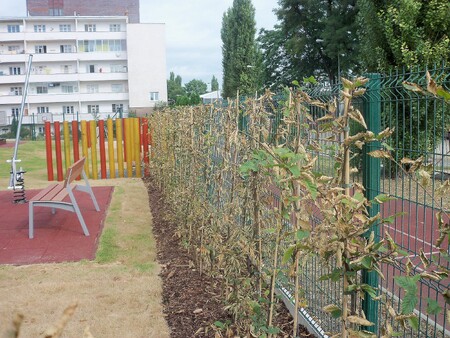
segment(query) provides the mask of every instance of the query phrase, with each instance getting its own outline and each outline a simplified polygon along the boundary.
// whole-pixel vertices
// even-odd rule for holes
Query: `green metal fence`
[[[390,74],[368,74],[367,94],[352,103],[363,113],[369,130],[377,132],[388,127],[396,130],[384,146],[375,142],[365,146],[361,151],[353,149],[352,165],[360,170],[351,179],[364,185],[369,200],[381,193],[397,198],[382,205],[372,205],[368,214],[374,215],[380,212],[383,218],[398,213],[391,224],[379,225],[373,229],[378,238],[383,238],[388,232],[405,254],[393,265],[382,265],[383,280],[373,273],[361,274],[362,281],[376,288],[383,302],[375,302],[368,297],[356,303],[357,309],[363,309],[369,320],[378,324],[368,329],[380,336],[387,322],[404,337],[450,337],[450,328],[446,315],[450,308],[442,293],[449,288],[449,279],[437,281],[421,278],[417,291],[419,299],[414,311],[419,319],[419,330],[403,327],[389,317],[381,303],[386,301],[399,313],[404,292],[395,282],[394,277],[404,275],[408,268],[414,275],[422,272],[420,256],[428,258],[434,257],[439,264],[449,268],[449,263],[440,254],[435,244],[439,229],[435,213],[450,210],[450,196],[437,197],[436,185],[450,177],[450,104],[437,97],[425,93],[409,91],[403,85],[404,81],[416,83],[426,89],[426,70],[417,69],[394,72]],[[194,110],[168,114],[155,130],[155,163],[161,170],[170,172],[162,183],[173,186],[174,190],[192,180],[192,193],[201,194],[199,201],[209,211],[207,222],[214,222],[209,217],[234,219],[242,229],[242,241],[251,241],[250,231],[251,214],[248,195],[240,196],[237,187],[247,183],[235,174],[238,168],[249,155],[237,139],[242,136],[244,142],[250,128],[258,128],[258,121],[252,121],[246,113],[247,103],[242,100],[231,111],[211,106],[198,107]],[[324,263],[312,256],[302,267],[299,278],[307,307],[300,309],[301,321],[317,336],[327,337],[326,332],[340,332],[340,320],[324,312],[323,307],[329,304],[340,304],[343,286],[330,280],[321,281],[320,277],[333,271],[333,262]],[[391,149],[394,159],[398,162],[405,157],[416,159],[422,156],[423,162],[434,167],[430,185],[424,189],[400,165],[368,156],[370,152],[382,146]],[[339,140],[329,140],[327,133],[308,133],[309,141],[321,145],[320,150],[314,150],[316,170],[326,175],[334,174],[336,148],[340,147]],[[340,112],[343,108],[340,99],[340,85],[322,84],[306,89],[311,98],[324,102],[337,100]],[[257,108],[268,112],[270,126],[269,139],[275,140],[277,127],[282,122],[281,109],[285,97],[281,96]],[[292,311],[293,278],[280,274],[277,282],[278,292]],[[432,77],[448,91],[450,86],[450,68],[443,66],[429,70]],[[309,106],[309,113],[316,119],[325,113],[316,106]],[[239,129],[241,135],[233,134],[233,142],[223,128]],[[275,207],[279,203],[277,192],[268,190]],[[159,152],[166,152],[167,163],[158,163]],[[443,308],[439,313],[430,314],[429,307],[438,305]],[[269,209],[262,212],[267,223],[274,214]],[[320,222],[321,214],[312,214],[310,218],[313,224]],[[292,135],[302,131],[299,125],[292,128]],[[353,135],[359,131],[357,124],[350,126]],[[235,121],[235,112],[241,115],[239,121]],[[224,237],[229,236],[223,228]]]
[[[405,89],[404,82],[416,83],[423,88],[427,88],[426,70],[415,69],[398,71],[388,74],[367,74],[370,79],[366,95],[355,103],[364,115],[369,131],[378,132],[388,127],[395,130],[387,145],[398,163],[404,157],[416,160],[422,155],[424,163],[434,166],[430,187],[422,188],[399,164],[370,157],[367,153],[380,147],[379,142],[366,145],[361,154],[352,160],[354,165],[361,165],[361,176],[355,175],[354,179],[363,183],[369,200],[382,193],[391,195],[397,199],[382,206],[374,205],[369,212],[371,216],[381,211],[382,218],[399,213],[392,224],[379,226],[374,229],[377,236],[384,237],[388,232],[402,250],[406,252],[406,256],[398,259],[399,266],[387,265],[381,266],[385,278],[381,279],[371,273],[361,276],[367,284],[378,287],[380,293],[399,312],[404,293],[393,280],[395,276],[404,275],[407,269],[406,264],[412,264],[412,274],[420,274],[422,270],[420,257],[421,251],[429,260],[433,257],[444,266],[449,267],[449,262],[440,257],[439,249],[434,244],[438,235],[438,222],[435,215],[442,210],[448,212],[450,200],[448,196],[436,197],[435,188],[438,182],[442,182],[450,177],[450,105],[443,100],[425,92],[416,92]],[[418,289],[419,301],[414,311],[419,319],[419,331],[401,327],[398,323],[391,322],[394,330],[402,333],[404,337],[450,337],[450,329],[447,318],[449,306],[442,293],[449,288],[449,278],[439,281],[420,279]],[[313,259],[301,278],[310,304],[315,304],[307,309],[325,331],[334,331],[338,324],[326,317],[321,308],[331,300],[336,303],[337,299],[322,301],[319,295],[337,286],[317,282],[313,276],[322,269]],[[370,320],[377,322],[377,327],[385,327],[385,322],[391,320],[378,303],[367,300],[361,304]],[[443,66],[428,70],[432,77],[448,91],[450,84],[449,78],[450,68]],[[337,96],[336,86],[320,86],[310,91],[310,95],[325,102]],[[317,167],[318,171],[327,172],[331,166],[332,156],[325,151],[318,155]],[[430,315],[427,310],[430,304],[439,304],[443,309],[437,314]]]

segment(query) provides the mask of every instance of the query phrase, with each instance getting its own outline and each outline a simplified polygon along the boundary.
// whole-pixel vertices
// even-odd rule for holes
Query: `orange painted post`
[[[127,118],[123,121],[125,121],[125,130],[124,137],[125,149],[127,168],[127,177],[132,177],[133,175],[132,162],[132,147],[131,126],[131,118]]]
[[[45,124],[45,133],[46,151],[47,167],[47,171],[48,181],[53,181],[54,179],[53,167],[52,150],[51,128],[51,126],[50,121],[46,121]]]
[[[57,180],[59,181],[63,181],[63,170],[62,166],[61,139],[60,122],[56,121],[55,123],[54,121],[55,142],[56,163],[57,165]]]
[[[144,177],[148,177],[150,173],[149,166],[149,155],[148,148],[149,150],[148,130],[148,119],[143,117],[142,122],[142,136],[143,152],[144,172]]]
[[[118,172],[118,176],[121,178],[125,177],[124,176],[124,167],[123,146],[123,134],[122,125],[123,127],[122,119],[116,119],[116,142],[117,152]]]
[[[87,121],[83,120],[81,122],[81,127],[82,147],[82,153],[84,158],[85,156],[86,160],[84,165],[84,169],[87,176],[90,177],[89,163],[88,158],[88,126]]]
[[[97,152],[96,141],[97,137],[96,132],[96,121],[93,120],[89,122],[89,129],[91,145],[91,153],[92,169],[92,173],[93,179],[98,179],[98,169]]]
[[[71,154],[70,147],[70,132],[69,125],[68,121],[64,121],[63,124],[63,128],[64,148],[65,169],[67,172],[67,170],[71,165],[71,159],[70,152]]]
[[[134,118],[133,121],[133,127],[134,125],[133,131],[134,149],[134,153],[135,167],[136,177],[142,177],[141,160],[141,141],[140,122],[139,118]]]
[[[107,178],[106,163],[106,158],[105,139],[105,135],[104,133],[105,129],[104,120],[100,120],[98,121],[99,131],[99,140],[100,158],[101,176],[102,180]]]
[[[110,178],[115,178],[115,171],[114,150],[114,138],[113,121],[110,117],[107,121],[108,141],[108,154],[109,166]]]
[[[122,120],[121,118],[122,124],[122,128],[123,132],[122,134],[124,147],[123,150],[124,151],[123,153],[124,161],[127,161],[127,155],[126,142],[127,144],[126,135],[126,122],[127,118],[123,118]]]

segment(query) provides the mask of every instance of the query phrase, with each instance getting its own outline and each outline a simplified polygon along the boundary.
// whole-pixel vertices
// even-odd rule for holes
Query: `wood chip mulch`
[[[201,275],[194,265],[193,260],[188,251],[181,247],[179,239],[176,233],[176,225],[167,220],[165,216],[170,211],[164,202],[161,193],[153,183],[151,179],[145,178],[144,182],[148,188],[149,202],[153,218],[153,233],[156,240],[158,261],[162,267],[161,276],[163,283],[163,299],[164,313],[171,331],[171,338],[204,337],[221,337],[214,331],[214,322],[219,321],[223,323],[232,322],[232,318],[224,309],[222,286],[221,281],[209,277],[204,274]],[[290,337],[289,333],[292,326],[292,318],[286,308],[280,304],[275,325],[281,329],[282,333],[277,337]],[[314,337],[310,335],[303,327],[299,337]],[[233,334],[231,337],[238,337]]]

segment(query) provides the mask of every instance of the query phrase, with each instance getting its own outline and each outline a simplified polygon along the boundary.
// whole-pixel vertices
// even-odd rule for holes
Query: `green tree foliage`
[[[336,80],[338,73],[338,64],[343,74],[349,69],[356,70],[358,65],[356,51],[358,44],[356,18],[357,11],[356,0],[279,0],[279,8],[275,10],[280,23],[271,34],[272,41],[282,41],[282,51],[286,53],[285,59],[290,66],[283,68],[295,67],[297,79],[303,77],[309,76],[316,71],[315,75],[326,74],[330,81]],[[268,49],[271,54],[276,54],[279,46],[275,45]],[[263,50],[268,51],[263,44]]]
[[[207,92],[207,84],[201,80],[194,79],[187,83],[186,83],[184,87],[186,92],[189,96],[194,94],[198,96],[203,94]]]
[[[179,97],[185,95],[185,90],[182,85],[182,79],[180,75],[175,76],[174,72],[170,72],[170,76],[168,81],[167,79],[168,98],[169,104],[173,104],[177,101],[177,97]]]
[[[221,33],[223,58],[222,62],[223,68],[223,93],[224,97],[234,97],[239,89],[241,95],[252,95],[257,89],[257,84],[259,75],[258,64],[258,50],[255,38],[256,31],[255,10],[251,0],[233,0],[233,6],[226,11],[223,16]]]
[[[409,67],[417,65],[429,65],[449,60],[450,37],[450,0],[432,0],[428,1],[416,0],[358,0],[359,11],[358,20],[360,25],[361,45],[361,58],[366,68],[370,71],[387,69],[392,66],[404,66]]]
[[[219,89],[219,83],[216,77],[215,78],[214,74],[211,80],[211,91],[218,91]]]

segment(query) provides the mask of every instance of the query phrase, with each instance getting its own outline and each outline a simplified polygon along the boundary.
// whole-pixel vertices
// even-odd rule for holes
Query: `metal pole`
[[[17,159],[18,147],[20,139],[20,134],[24,112],[25,104],[28,90],[30,73],[31,73],[31,68],[33,55],[30,54],[28,59],[27,72],[25,80],[25,85],[24,90],[22,94],[22,99],[16,134],[15,145],[12,159],[7,161],[11,163],[11,176],[9,188],[15,188],[16,184],[16,175],[17,171],[16,167],[16,163],[21,161]]]
[[[381,130],[381,82],[379,74],[368,74],[369,81],[364,104],[364,116],[368,129],[377,135]],[[363,146],[363,184],[365,189],[365,195],[368,200],[373,200],[379,193],[380,189],[381,163],[380,159],[368,155],[368,153],[381,148],[379,140]],[[370,295],[366,293],[362,303],[362,307],[367,319],[376,325],[364,328],[371,332],[377,333],[378,329],[379,305],[378,301],[372,299]],[[379,289],[379,278],[377,273],[373,271],[363,271],[362,276],[362,282],[371,286],[376,289]],[[373,203],[368,209],[369,217],[373,217],[380,211],[380,204]],[[379,224],[372,227],[364,236],[369,236],[373,230],[376,243],[380,238],[380,233]]]

